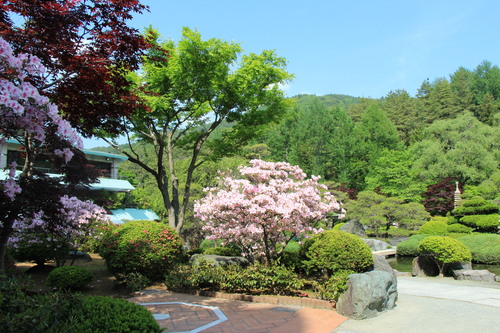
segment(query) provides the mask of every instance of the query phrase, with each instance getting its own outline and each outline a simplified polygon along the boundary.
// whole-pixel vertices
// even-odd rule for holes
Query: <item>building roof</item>
[[[90,184],[90,190],[104,190],[108,191],[117,192],[130,191],[136,189],[126,180],[115,179],[107,178],[98,178],[99,182],[97,183]],[[8,177],[9,171],[0,170],[0,181],[6,180]],[[50,174],[49,172],[48,176],[53,177],[61,177],[61,174]],[[16,177],[22,172],[16,171]]]
[[[125,209],[119,209],[111,210],[111,214],[107,215],[114,224],[122,224],[128,221],[141,220],[160,220],[159,216],[151,210],[147,209],[134,209],[129,208]]]
[[[101,156],[111,158],[118,159],[122,161],[126,160],[129,158],[126,156],[115,154],[100,151],[84,149],[82,151],[87,155]]]

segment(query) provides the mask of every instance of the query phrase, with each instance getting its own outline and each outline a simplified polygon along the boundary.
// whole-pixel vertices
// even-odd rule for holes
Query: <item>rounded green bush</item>
[[[341,227],[347,223],[344,222],[340,222],[342,223],[338,223],[334,225],[333,230],[340,230]]]
[[[465,225],[476,229],[481,232],[493,232],[493,233],[498,231],[498,227],[500,224],[499,220],[500,216],[497,214],[489,214],[487,215],[470,215],[464,216],[460,219],[460,223],[465,224]]]
[[[466,246],[470,251],[472,255],[472,259],[474,262],[486,264],[500,264],[500,235],[496,234],[472,234],[457,239]]]
[[[317,234],[306,240],[300,249],[299,254],[305,269],[309,272],[318,274],[325,273],[330,277],[337,272],[350,270],[356,272],[362,272],[367,270],[373,263],[373,256],[370,249],[358,236],[341,231],[331,230]]]
[[[467,247],[459,241],[453,238],[444,236],[429,236],[421,241],[418,248],[421,254],[425,255],[429,255],[433,257],[439,266],[441,276],[443,274],[445,265],[457,262],[469,262],[472,258],[471,253]]]
[[[462,224],[457,223],[455,224],[451,224],[447,226],[447,229],[448,233],[463,233],[468,234],[472,233],[472,228],[466,226]]]
[[[100,250],[100,254],[106,261],[108,269],[116,276],[120,278],[130,273],[139,273],[146,277],[152,281],[158,281],[162,280],[165,274],[177,263],[184,259],[184,254],[180,237],[175,233],[174,229],[164,224],[152,221],[138,221],[126,223],[103,237],[103,245]]]
[[[74,332],[153,332],[157,333],[162,331],[150,311],[140,305],[129,302],[123,299],[119,299],[103,296],[90,296],[84,298],[83,304],[78,310],[76,314],[76,318],[73,323]]]
[[[423,234],[432,235],[445,235],[448,231],[448,224],[442,221],[429,221],[422,225],[419,231],[419,233]]]
[[[82,267],[72,266],[64,266],[53,269],[48,275],[46,280],[46,284],[51,287],[59,289],[79,289],[83,288],[89,284],[93,279],[93,275],[89,270]]]
[[[425,234],[418,234],[412,236],[408,239],[397,244],[397,255],[400,256],[418,256],[419,253],[418,246],[423,239],[429,236]]]

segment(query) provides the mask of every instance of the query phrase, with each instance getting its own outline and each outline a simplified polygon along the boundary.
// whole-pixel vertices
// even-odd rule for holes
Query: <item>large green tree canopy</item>
[[[153,163],[148,164],[132,149],[123,151],[130,161],[139,165],[152,175],[162,195],[164,204],[168,212],[169,224],[180,231],[183,226],[191,192],[194,170],[206,161],[220,157],[232,152],[245,143],[269,123],[279,118],[284,113],[286,101],[280,87],[293,77],[286,70],[286,60],[271,51],[264,51],[260,54],[242,54],[242,47],[236,43],[213,38],[203,41],[199,32],[184,27],[182,38],[177,44],[172,41],[161,41],[157,31],[149,27],[145,34],[152,45],[144,62],[141,72],[136,74],[138,93],[145,101],[145,107],[137,109],[132,116],[124,120],[129,140],[154,145]],[[115,147],[120,150],[117,144],[108,140]],[[183,161],[181,166],[178,162],[180,156]]]

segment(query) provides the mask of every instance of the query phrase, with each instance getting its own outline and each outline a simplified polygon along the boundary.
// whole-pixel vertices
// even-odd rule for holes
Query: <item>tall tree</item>
[[[420,117],[416,99],[411,97],[405,90],[395,90],[397,91],[392,91],[382,100],[382,107],[396,127],[401,140],[408,146],[415,140],[416,135],[424,126],[423,120]]]
[[[138,108],[131,117],[123,118],[130,145],[131,151],[122,150],[112,139],[108,142],[129,157],[130,161],[139,165],[153,176],[162,195],[164,204],[168,212],[169,224],[179,231],[183,228],[190,197],[194,171],[207,160],[217,158],[244,144],[268,123],[280,117],[285,109],[285,100],[279,86],[293,77],[285,71],[286,59],[277,56],[273,51],[264,51],[260,54],[241,55],[242,50],[239,44],[226,42],[215,38],[203,40],[198,32],[185,27],[182,32],[182,38],[177,45],[172,41],[161,42],[157,31],[150,29],[145,33],[153,45],[136,80],[140,94],[147,104],[147,108]],[[132,135],[140,142],[154,144],[154,166],[147,165],[134,150],[132,144]],[[189,161],[183,171],[176,166],[176,156],[181,151]],[[225,121],[230,124],[214,136],[216,130]],[[182,183],[180,175],[184,175],[185,179]]]
[[[436,121],[425,130],[423,135],[425,139],[417,143],[411,148],[411,152],[415,159],[413,167],[421,181],[427,184],[431,184],[447,177],[452,177],[458,180],[461,185],[476,185],[489,177],[498,167],[500,159],[500,148],[498,144],[500,140],[500,132],[496,129],[479,122],[470,112],[466,112],[458,118]]]
[[[15,52],[28,52],[38,58],[48,71],[33,83],[37,89],[49,97],[63,113],[65,118],[84,135],[90,135],[96,128],[119,133],[119,122],[114,121],[118,115],[130,114],[137,101],[129,87],[130,85],[124,74],[128,71],[137,69],[142,51],[146,45],[142,37],[137,30],[127,26],[126,21],[132,18],[132,13],[140,13],[147,8],[135,0],[1,0],[0,5],[0,35],[12,45]],[[21,27],[13,24],[17,21],[22,21]]]

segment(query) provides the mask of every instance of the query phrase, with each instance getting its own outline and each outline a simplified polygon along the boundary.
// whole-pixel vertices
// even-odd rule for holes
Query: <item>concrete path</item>
[[[362,320],[348,320],[341,324],[334,332],[339,333],[422,333],[442,332],[459,333],[464,332],[500,333],[500,283],[484,283],[469,281],[456,281],[451,278],[430,278],[398,277],[398,284],[399,297],[396,308],[386,312],[374,318]]]

